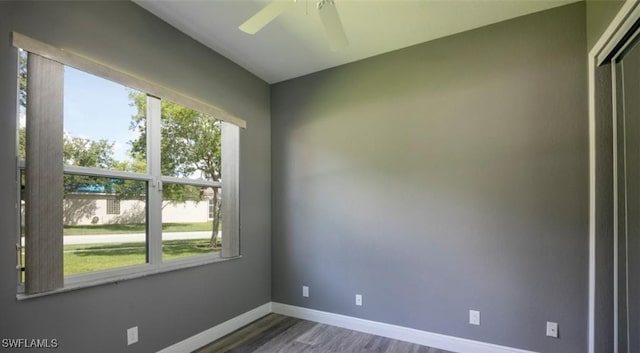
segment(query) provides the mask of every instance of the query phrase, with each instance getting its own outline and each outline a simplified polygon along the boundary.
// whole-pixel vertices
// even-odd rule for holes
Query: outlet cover
[[[127,331],[127,344],[130,345],[131,345],[138,342],[138,328],[136,325],[135,327],[129,328]]]
[[[480,312],[475,310],[470,310],[469,313],[469,324],[474,325],[480,325]]]
[[[305,297],[309,297],[309,287],[307,286],[303,286],[302,289],[302,296]]]
[[[556,338],[558,338],[558,323],[554,322],[547,322],[546,325],[546,336]]]
[[[362,295],[360,294],[356,294],[355,297],[355,303],[357,306],[361,306],[363,305],[362,300]]]

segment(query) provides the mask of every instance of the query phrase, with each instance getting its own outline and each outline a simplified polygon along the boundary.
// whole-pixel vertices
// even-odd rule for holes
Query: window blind
[[[26,252],[25,256],[26,266],[25,289],[27,293],[39,293],[62,287],[64,282],[63,269],[63,152],[63,65],[38,55],[29,55],[28,59],[29,77],[27,87],[27,119],[26,152],[28,157],[25,164],[26,182],[25,190],[26,196],[25,238]]]

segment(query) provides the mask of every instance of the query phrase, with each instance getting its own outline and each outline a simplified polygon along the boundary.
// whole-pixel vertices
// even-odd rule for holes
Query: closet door
[[[618,125],[618,203],[619,216],[618,223],[618,353],[640,353],[640,46],[637,42],[616,64],[616,106]]]

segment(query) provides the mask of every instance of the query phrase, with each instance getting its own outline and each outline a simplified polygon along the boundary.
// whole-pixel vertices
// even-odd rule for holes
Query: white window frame
[[[24,293],[24,285],[18,288],[18,299],[25,299],[144,276],[157,273],[207,264],[241,257],[239,249],[239,193],[238,189],[239,151],[239,130],[246,127],[245,121],[219,108],[197,100],[78,55],[54,47],[14,32],[13,37],[13,46],[31,53],[143,92],[147,94],[147,173],[143,174],[102,169],[64,165],[63,174],[71,174],[147,181],[147,263],[139,265],[67,276],[64,277],[64,286],[40,293]],[[162,262],[162,183],[176,183],[197,186],[222,188],[222,182],[162,176],[160,165],[160,139],[161,99],[156,97],[161,97],[170,101],[201,112],[221,120],[222,140],[222,178],[225,190],[223,194],[223,235],[225,242],[221,252],[199,255]],[[24,162],[18,161],[19,170],[24,167]]]

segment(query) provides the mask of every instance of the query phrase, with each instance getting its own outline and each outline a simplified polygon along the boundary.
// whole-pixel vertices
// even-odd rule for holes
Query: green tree
[[[67,165],[111,169],[115,169],[118,165],[113,158],[113,143],[105,140],[94,141],[78,137],[65,136],[63,140],[63,164]],[[111,183],[104,178],[75,175],[64,175],[64,188],[65,192],[72,192],[83,186],[107,186]],[[26,161],[26,128],[22,127],[19,131],[19,158]]]
[[[221,181],[221,135],[220,122],[212,117],[181,105],[162,100],[161,105],[161,172],[163,176],[169,176],[186,178],[191,177],[197,177],[212,181]],[[131,130],[138,132],[138,138],[131,142],[131,156],[138,161],[146,161],[146,94],[131,92],[130,97],[132,105],[136,107],[137,113],[132,117]],[[168,184],[163,186],[163,199],[170,203],[181,203],[187,200],[202,201],[205,197],[205,191],[198,187],[179,184]],[[210,188],[211,196],[213,203],[213,225],[210,246],[216,247],[221,213],[221,201],[219,188]]]
[[[113,149],[114,143],[103,139],[96,141],[83,138],[65,135],[63,141],[63,164],[68,165],[108,169],[112,169],[115,164]],[[82,187],[103,187],[105,192],[115,192],[112,181],[108,178],[76,175],[64,175],[64,188],[65,192],[75,192]]]
[[[20,51],[19,54],[18,71],[19,95],[19,103],[22,108],[26,107],[26,96],[27,74],[27,55],[28,55],[26,51]]]
[[[26,101],[27,71],[27,51],[20,51],[18,59],[18,67],[19,101],[19,111],[21,115],[25,114],[26,108]],[[19,130],[19,150],[18,152],[20,160],[25,160],[26,152],[26,130],[23,126]]]
[[[115,163],[113,156],[113,149],[114,143],[104,139],[96,141],[72,136],[64,136],[63,143],[63,158],[64,164],[88,167],[111,169]]]
[[[26,159],[26,128],[23,127],[19,129],[19,149],[18,151],[19,159],[23,161]]]

